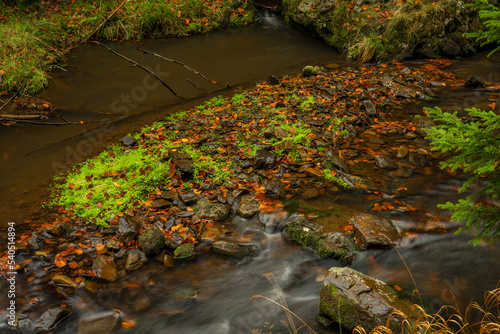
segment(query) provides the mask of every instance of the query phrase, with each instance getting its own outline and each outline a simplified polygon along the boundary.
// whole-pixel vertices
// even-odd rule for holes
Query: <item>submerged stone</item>
[[[118,310],[113,310],[115,311],[106,312],[80,318],[78,322],[78,334],[107,334],[111,332],[116,326],[117,328],[120,321],[121,323],[121,312]]]
[[[138,249],[132,249],[127,255],[125,266],[125,269],[131,271],[136,270],[143,266],[148,260],[148,259],[145,253]]]
[[[36,321],[34,325],[35,330],[39,333],[44,333],[49,332],[56,328],[56,326],[66,318],[72,314],[72,312],[69,308],[65,307],[54,307],[56,308],[51,308],[44,312]]]
[[[195,257],[196,253],[195,255],[194,244],[192,243],[186,243],[182,245],[181,245],[175,249],[174,254],[174,259],[177,260],[189,260]]]
[[[100,255],[95,259],[93,266],[96,273],[96,277],[103,280],[107,281],[112,282],[116,281],[118,277],[118,271],[117,266],[115,262],[112,257],[104,255]]]
[[[242,257],[254,255],[257,251],[256,245],[251,243],[244,243],[231,241],[219,240],[213,243],[212,246],[215,252],[225,255],[242,258]]]

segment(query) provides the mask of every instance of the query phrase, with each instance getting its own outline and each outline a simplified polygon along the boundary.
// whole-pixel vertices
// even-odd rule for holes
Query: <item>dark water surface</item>
[[[136,325],[127,333],[251,333],[252,329],[263,328],[267,322],[283,332],[288,331],[280,324],[287,319],[282,309],[261,298],[249,302],[254,295],[262,295],[276,300],[277,293],[263,274],[273,273],[280,285],[289,308],[319,332],[339,332],[334,328],[322,328],[315,319],[322,280],[329,268],[341,264],[334,260],[322,260],[291,243],[280,233],[264,233],[252,229],[252,223],[238,221],[236,217],[227,227],[246,226],[240,233],[253,236],[261,251],[257,257],[241,260],[235,260],[209,253],[183,265],[168,269],[153,259],[142,269],[128,275],[124,283],[138,284],[139,288],[106,290],[91,294],[82,289],[63,300],[88,314],[120,308],[127,319],[134,320]],[[100,121],[125,115],[126,119],[113,123],[113,131],[94,123],[73,126],[51,127],[34,126],[0,128],[0,143],[3,154],[0,174],[2,225],[11,220],[23,220],[32,203],[35,208],[53,173],[53,161],[58,162],[57,166],[68,165],[95,153],[104,145],[159,118],[172,111],[197,102],[179,103],[166,88],[146,89],[155,82],[143,72],[97,46],[80,47],[72,53],[67,72],[57,71],[53,73],[54,82],[42,95],[60,108],[67,120]],[[182,61],[217,81],[238,85],[265,79],[271,74],[278,75],[297,72],[306,64],[344,63],[339,54],[318,41],[285,27],[279,20],[269,16],[262,25],[181,39],[146,41],[138,43],[142,47]],[[409,268],[427,307],[434,311],[444,304],[457,304],[463,308],[471,299],[481,302],[484,291],[495,288],[500,277],[500,247],[496,245],[471,246],[465,237],[451,234],[429,234],[405,239],[399,249]],[[409,290],[414,284],[397,252],[392,249],[363,252],[353,264],[353,268],[384,281],[398,284]],[[188,99],[207,96],[187,82],[186,77],[209,90],[219,89],[179,67],[136,52],[134,43],[109,45],[129,57],[166,73],[165,79],[179,94]],[[460,182],[441,175],[429,175],[423,179],[420,193],[397,199],[435,215],[446,215],[434,205],[456,199]],[[439,101],[410,106],[404,112],[437,105],[446,110],[458,110],[472,106],[487,107],[489,94],[460,88],[442,90]],[[450,70],[465,78],[471,74],[481,75],[488,82],[500,82],[500,57],[487,58],[482,54],[455,63]],[[62,301],[42,285],[18,286],[26,301],[38,296],[46,306],[58,306]],[[342,194],[334,202],[362,212],[370,212],[370,200],[351,194]],[[392,219],[400,226],[416,223],[411,216],[393,215]],[[325,196],[311,203],[319,207],[328,207],[334,200]],[[135,95],[128,106],[122,94]],[[61,332],[73,330],[75,325],[70,323]],[[87,137],[79,133],[94,129]],[[66,154],[76,152],[68,161]],[[8,301],[0,296],[0,305]],[[232,93],[231,89],[220,92],[225,94]],[[87,153],[85,143],[91,143]]]

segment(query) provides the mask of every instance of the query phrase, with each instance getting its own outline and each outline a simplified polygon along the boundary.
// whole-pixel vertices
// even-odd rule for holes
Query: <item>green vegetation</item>
[[[351,189],[351,186],[347,183],[339,178],[333,175],[331,170],[329,169],[324,169],[324,176],[325,180],[330,181],[336,184],[342,188],[345,189]]]
[[[144,204],[142,200],[157,187],[168,182],[169,164],[158,162],[156,156],[146,149],[142,147],[130,150],[115,145],[111,150],[102,152],[99,156],[75,168],[65,177],[56,177],[56,180],[61,182],[54,189],[54,196],[50,204],[56,206],[60,206],[71,211],[79,218],[101,225],[106,225],[106,220],[110,218],[111,214],[117,214],[129,208],[137,208]]]
[[[463,192],[473,184],[483,179],[488,179],[483,188],[475,193],[470,195],[454,204],[449,202],[438,207],[454,211],[452,219],[456,221],[466,220],[466,225],[458,230],[457,233],[464,231],[468,233],[475,227],[474,237],[471,241],[476,245],[485,239],[491,242],[500,240],[500,205],[495,200],[500,192],[500,116],[491,111],[484,111],[473,108],[465,110],[474,121],[466,122],[458,116],[456,112],[452,113],[444,112],[439,108],[427,109],[432,119],[443,124],[438,125],[431,128],[428,136],[436,150],[455,153],[454,156],[441,163],[442,168],[449,168],[453,171],[460,169],[470,174],[469,178],[458,191]],[[488,196],[494,201],[488,201]]]
[[[499,44],[496,48],[489,53],[488,56],[500,50],[500,10],[497,5],[491,4],[486,0],[475,0],[475,4],[472,5],[477,11],[478,9],[480,18],[484,21],[485,31],[481,30],[477,32],[468,33],[466,36],[474,38],[478,41],[482,41],[481,46],[494,43]]]
[[[173,0],[132,0],[121,2],[106,1],[94,2],[80,0],[68,1],[49,2],[21,1],[15,3],[8,1],[0,1],[0,50],[0,73],[2,77],[0,89],[6,93],[15,92],[26,79],[27,87],[22,91],[22,95],[33,94],[47,85],[50,64],[58,60],[64,59],[64,54],[74,47],[91,39],[122,40],[137,40],[147,38],[182,36],[216,30],[230,26],[245,25],[256,21],[256,14],[249,0],[242,1],[239,7],[230,0],[185,0],[181,1]]]

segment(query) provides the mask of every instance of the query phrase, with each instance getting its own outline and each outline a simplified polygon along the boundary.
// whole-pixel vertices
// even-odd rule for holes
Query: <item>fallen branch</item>
[[[85,41],[87,41],[103,27],[114,15],[127,1],[128,0],[125,0],[99,25],[94,31],[85,38]]]
[[[131,59],[130,59],[123,55],[100,43],[100,42],[95,41],[92,43],[95,43],[105,48],[109,51],[118,56],[126,60],[131,63],[135,66],[139,67],[144,70],[150,74],[157,80],[162,83],[165,87],[169,89],[173,95],[177,97],[177,98],[184,99],[175,93],[171,87],[158,77],[155,73],[148,69],[144,66]]]
[[[0,122],[11,122],[22,123],[38,125],[60,126],[66,125],[70,125],[81,124],[78,122],[58,123],[40,122],[27,120],[19,119],[14,119],[0,118]]]
[[[167,58],[163,56],[147,50],[137,47],[138,50],[144,52],[142,53],[151,54],[162,59],[178,64],[193,72],[201,77],[206,80],[214,84],[224,85],[228,87],[230,87],[230,85],[226,83],[226,84],[215,81],[208,78],[202,74],[192,68],[181,62],[173,59]]]
[[[47,119],[49,118],[45,115],[25,115],[7,114],[0,114],[0,119],[14,119],[18,120],[35,119]]]

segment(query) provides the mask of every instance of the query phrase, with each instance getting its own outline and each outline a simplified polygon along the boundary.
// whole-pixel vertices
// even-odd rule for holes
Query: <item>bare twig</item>
[[[199,87],[193,82],[189,79],[186,79],[188,82],[196,88],[200,90],[202,90],[206,91],[207,90]]]
[[[114,15],[127,1],[128,0],[125,0],[104,20],[93,32],[86,37],[85,41],[87,41],[91,38],[111,19]]]
[[[0,114],[0,119],[22,120],[37,119],[46,119],[49,118],[45,115],[25,115],[7,114]]]
[[[19,94],[24,87],[25,85],[28,81],[30,76],[34,69],[34,67],[33,67],[26,77],[24,81],[20,86],[14,95],[6,102],[0,107],[0,111],[9,103]],[[43,58],[45,55],[45,54],[41,57]]]
[[[137,47],[138,50],[143,52],[147,54],[150,54],[165,60],[168,61],[178,64],[182,66],[203,78],[204,79],[214,84],[223,85],[230,87],[230,86],[227,82],[226,84],[215,81],[208,78],[202,74],[185,64],[177,60],[167,58],[161,55],[141,48]]]
[[[183,99],[183,98],[176,94],[171,87],[158,77],[155,73],[148,69],[144,66],[131,59],[130,59],[123,55],[100,43],[96,41],[92,42],[95,43],[105,48],[109,51],[118,56],[128,61],[134,65],[135,66],[139,67],[149,73],[157,80],[170,90],[173,95],[181,99]]]
[[[72,125],[81,124],[78,122],[58,123],[40,122],[27,120],[19,119],[14,119],[0,118],[0,122],[7,122],[9,121],[18,123],[22,123],[38,125],[61,126],[66,125]]]

